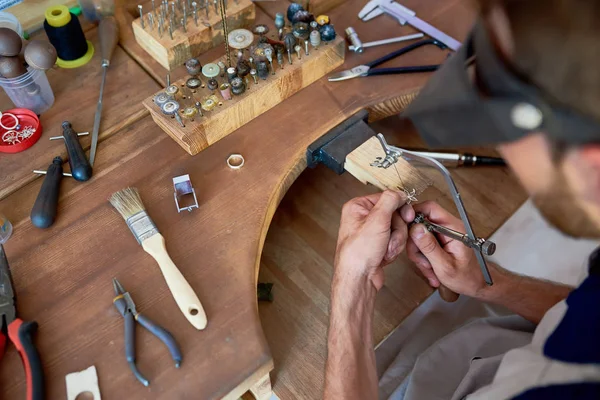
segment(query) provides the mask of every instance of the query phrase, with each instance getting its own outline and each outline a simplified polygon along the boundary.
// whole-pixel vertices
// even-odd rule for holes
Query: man
[[[432,201],[408,207],[402,195],[391,191],[352,200],[343,207],[332,287],[325,398],[377,399],[377,379],[371,329],[375,297],[384,282],[383,268],[405,250],[434,288],[443,285],[458,293],[504,306],[525,319],[493,320],[468,325],[438,342],[418,360],[399,398],[412,399],[538,399],[555,398],[600,399],[600,255],[590,255],[589,275],[578,289],[521,276],[490,264],[494,286],[485,285],[472,251],[456,241],[430,233],[420,224],[407,228],[417,212],[423,212],[432,222],[465,232],[461,221]],[[432,78],[403,116],[409,118],[431,147],[495,144],[547,220],[566,234],[577,237],[600,238],[600,18],[600,2],[579,0],[480,0],[481,15],[467,41]],[[459,347],[458,360],[448,358]],[[536,331],[530,334],[527,320]]]

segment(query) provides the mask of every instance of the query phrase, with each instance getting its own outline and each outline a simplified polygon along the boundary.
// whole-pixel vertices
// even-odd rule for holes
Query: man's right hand
[[[414,262],[428,280],[431,286],[438,288],[442,284],[454,292],[477,298],[487,287],[480,270],[474,251],[458,241],[436,233],[429,232],[423,224],[414,224],[409,231],[409,237],[406,248],[408,257]],[[451,214],[434,201],[428,201],[412,206],[406,205],[401,208],[401,215],[405,222],[409,223],[414,220],[416,211],[424,214],[427,219],[432,222],[463,233],[465,232],[463,222]]]

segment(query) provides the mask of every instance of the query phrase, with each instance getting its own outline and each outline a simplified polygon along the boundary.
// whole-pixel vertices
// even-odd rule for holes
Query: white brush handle
[[[201,330],[205,328],[207,324],[207,318],[205,312],[199,299],[190,285],[168,255],[165,245],[164,237],[158,233],[142,242],[142,248],[156,260],[162,272],[168,286],[177,304],[182,312],[191,324],[197,329]]]

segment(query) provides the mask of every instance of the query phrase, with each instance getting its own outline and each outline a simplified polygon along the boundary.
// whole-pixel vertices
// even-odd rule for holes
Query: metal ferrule
[[[159,233],[157,228],[149,216],[145,211],[140,211],[142,212],[137,213],[127,219],[126,222],[131,231],[137,240],[140,245],[141,243],[147,239]]]

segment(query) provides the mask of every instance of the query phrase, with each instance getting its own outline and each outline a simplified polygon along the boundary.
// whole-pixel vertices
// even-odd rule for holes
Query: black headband
[[[556,104],[538,88],[522,80],[500,60],[481,21],[477,21],[469,37],[460,49],[448,59],[438,71],[434,74],[418,96],[401,115],[411,120],[427,143],[433,147],[443,147],[473,145],[494,144],[516,140],[532,132],[545,132],[549,137],[566,143],[578,144],[600,141],[600,125],[595,120]],[[468,75],[467,66],[474,55],[478,84],[486,91],[484,96]]]

